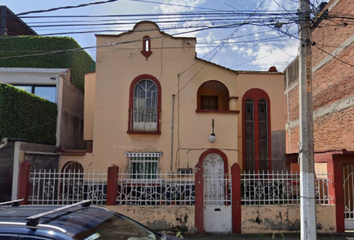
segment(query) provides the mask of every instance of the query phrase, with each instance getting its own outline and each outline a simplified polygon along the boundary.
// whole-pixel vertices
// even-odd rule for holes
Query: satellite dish
[[[0,149],[5,147],[7,145],[8,141],[8,139],[6,138],[1,138],[0,141]]]

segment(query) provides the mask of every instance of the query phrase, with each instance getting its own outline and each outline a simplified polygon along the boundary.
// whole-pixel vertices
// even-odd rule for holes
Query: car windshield
[[[97,239],[101,240],[108,239],[131,240],[161,240],[160,236],[141,225],[128,218],[118,214],[115,214],[103,222],[98,225],[80,233],[76,234],[73,238],[79,240],[93,240]]]

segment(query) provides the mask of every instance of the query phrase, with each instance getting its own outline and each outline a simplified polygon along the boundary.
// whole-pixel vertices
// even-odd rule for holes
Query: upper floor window
[[[244,94],[243,101],[243,158],[244,156],[243,162],[244,170],[249,171],[271,171],[272,169],[270,135],[270,101],[267,93],[260,89],[251,89]]]
[[[142,40],[142,49],[141,53],[146,57],[146,61],[152,53],[151,48],[151,40],[149,36],[144,36]]]
[[[197,112],[198,110],[207,111],[225,111],[229,110],[229,92],[226,86],[220,82],[216,81],[210,81],[203,83],[199,88],[197,94]]]
[[[201,96],[201,110],[218,110],[218,96]]]
[[[135,79],[132,83],[131,87],[131,91],[129,115],[129,128],[128,133],[160,133],[160,128],[159,124],[160,120],[161,100],[160,93],[161,95],[161,88],[159,83],[154,77],[146,75],[147,76],[141,76]]]
[[[56,103],[56,86],[37,85],[20,85],[14,84],[14,86],[18,88],[28,92],[52,102]]]

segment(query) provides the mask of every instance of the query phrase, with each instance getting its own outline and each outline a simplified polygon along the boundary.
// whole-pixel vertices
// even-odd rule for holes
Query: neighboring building
[[[354,170],[354,160],[353,156],[354,142],[352,135],[354,128],[354,84],[353,57],[354,35],[351,27],[351,23],[347,16],[354,14],[354,2],[349,0],[332,0],[326,5],[320,3],[320,9],[325,5],[313,25],[312,35],[313,37],[312,58],[313,88],[313,104],[315,167],[316,173],[327,172],[333,176],[332,182],[335,188],[332,194],[336,209],[336,218],[337,232],[343,232],[350,229],[354,229],[354,197],[353,192]],[[285,70],[285,95],[286,141],[287,161],[291,169],[299,171],[298,157],[299,147],[299,62],[297,57]]]
[[[0,18],[1,16],[0,25],[0,36],[13,36],[20,35],[24,36],[33,35],[37,35],[37,33],[18,17],[9,9],[5,6],[0,6]]]
[[[83,93],[70,82],[70,69],[40,68],[0,68],[0,82],[8,83],[16,87],[50,101],[56,103],[58,107],[56,143],[56,147],[63,146],[61,147],[72,149],[85,149],[85,144],[83,140]]]
[[[315,46],[312,47],[313,89],[314,133],[315,151],[320,152],[332,150],[342,150],[340,149],[354,150],[354,139],[352,136],[353,128],[354,104],[353,100],[354,96],[354,86],[352,80],[354,76],[352,59],[353,55],[354,37],[350,26],[345,19],[335,19],[327,20],[320,17],[312,33]],[[285,71],[285,92],[286,104],[285,106],[287,153],[297,153],[299,149],[299,104],[298,57],[288,67]],[[338,13],[344,13],[347,15],[354,14],[354,2],[347,0],[335,1],[331,0],[322,11],[322,15],[334,16]]]
[[[159,172],[194,172],[195,165],[199,162],[217,162],[214,168],[226,172],[233,163],[239,163],[244,170],[257,171],[280,170],[285,168],[285,135],[283,110],[284,94],[283,75],[273,67],[268,71],[234,71],[196,57],[195,47],[197,38],[173,37],[161,31],[154,22],[139,22],[131,31],[118,35],[97,35],[97,45],[112,45],[104,48],[97,48],[97,72],[86,75],[85,92],[84,140],[93,142],[93,152],[82,156],[69,156],[63,155],[60,163],[62,167],[68,162],[78,162],[86,169],[104,169],[113,163],[131,173],[153,174]],[[207,139],[211,134],[214,119],[216,142],[211,142]],[[112,43],[129,42],[121,45]]]
[[[41,37],[5,6],[0,6],[1,17],[0,28],[1,43],[0,48],[0,82],[11,84],[21,89],[57,104],[57,117],[55,112],[52,118],[57,120],[42,125],[50,125],[56,122],[56,131],[46,132],[41,135],[50,137],[44,140],[34,135],[39,135],[34,130],[37,126],[28,128],[35,132],[25,135],[20,133],[27,130],[22,126],[28,126],[28,121],[24,124],[12,124],[13,128],[8,124],[9,120],[5,116],[1,116],[0,121],[0,154],[1,161],[0,172],[1,200],[8,200],[11,195],[13,199],[17,197],[19,164],[24,160],[31,161],[33,169],[42,169],[58,170],[59,155],[56,150],[63,150],[74,149],[86,153],[86,148],[90,149],[90,145],[86,145],[83,139],[84,80],[84,74],[94,71],[95,63],[90,56],[84,51],[53,53],[53,51],[78,48],[82,47],[74,39],[66,37]],[[31,107],[39,113],[37,119],[45,119],[50,114],[40,110],[40,105]],[[11,115],[12,119],[21,121],[23,112],[19,111],[17,116]],[[8,100],[1,96],[2,104]],[[18,100],[23,94],[19,92]]]

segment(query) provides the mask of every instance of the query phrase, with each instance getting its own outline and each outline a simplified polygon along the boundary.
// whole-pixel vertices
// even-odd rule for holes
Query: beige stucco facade
[[[93,141],[93,151],[82,156],[74,156],[62,155],[61,167],[68,161],[78,161],[87,169],[106,169],[110,164],[115,163],[122,169],[126,169],[128,160],[125,156],[125,152],[161,152],[162,156],[159,162],[159,171],[176,171],[180,168],[194,168],[202,153],[208,149],[218,149],[226,155],[228,168],[234,163],[239,163],[242,167],[242,146],[243,142],[242,129],[242,100],[244,93],[253,88],[259,88],[266,92],[270,99],[270,118],[272,143],[279,145],[284,129],[283,100],[283,74],[275,72],[246,72],[234,71],[197,58],[195,50],[196,38],[176,38],[161,32],[156,24],[149,22],[141,22],[136,25],[132,31],[116,36],[97,35],[97,62],[96,73],[86,74],[85,95],[84,140]],[[161,86],[161,107],[158,134],[128,133],[130,120],[129,111],[129,103],[133,97],[130,92],[132,83],[138,76],[151,76],[157,80]],[[216,88],[226,87],[229,96],[222,94],[218,96],[220,105],[218,111],[200,111],[200,100],[198,100],[198,90],[203,84],[210,81],[214,83]],[[142,54],[142,40],[147,34],[150,38],[151,45],[148,50],[153,53],[147,57]],[[212,131],[212,119],[214,119],[216,139],[215,143],[209,143],[208,138]],[[280,156],[285,165],[285,148],[272,155]],[[209,93],[206,89],[202,95],[216,95],[212,88]],[[272,133],[277,133],[274,143]]]

